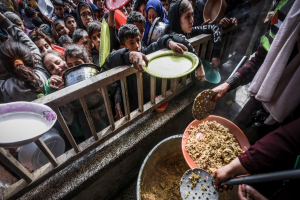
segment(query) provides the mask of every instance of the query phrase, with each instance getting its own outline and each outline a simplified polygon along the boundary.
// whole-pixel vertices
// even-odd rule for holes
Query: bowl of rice
[[[237,157],[243,152],[247,150],[250,146],[249,141],[239,127],[238,127],[232,122],[224,118],[217,116],[211,115],[202,121],[195,120],[189,124],[184,133],[182,139],[182,151],[185,159],[190,168],[201,168],[207,171],[212,174],[219,168],[228,164]]]

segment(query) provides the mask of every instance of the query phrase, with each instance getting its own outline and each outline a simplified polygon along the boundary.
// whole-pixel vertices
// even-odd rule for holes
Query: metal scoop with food
[[[192,113],[194,118],[198,120],[202,120],[208,117],[213,111],[215,107],[216,103],[212,103],[214,102],[212,100],[215,98],[216,94],[213,90],[209,89],[207,90],[205,90],[198,94],[194,101]]]
[[[204,170],[200,168],[194,168],[186,171],[182,178],[180,182],[180,189],[181,197],[185,200],[205,199],[214,200],[219,198],[219,193],[214,187],[214,179],[211,174]],[[228,181],[221,183],[220,187],[227,185],[232,185],[249,184],[279,181],[296,179],[300,179],[300,169],[292,169],[294,170],[289,170],[274,172],[253,175],[238,177],[230,179]]]

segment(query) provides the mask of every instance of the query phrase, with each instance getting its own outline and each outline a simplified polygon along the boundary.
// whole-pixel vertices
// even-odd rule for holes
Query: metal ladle
[[[181,197],[185,200],[189,200],[202,199],[207,200],[207,199],[211,200],[218,199],[219,195],[218,191],[214,187],[214,179],[211,174],[203,169],[199,168],[195,168],[189,170],[184,173],[180,182],[180,187]],[[274,172],[259,174],[240,177],[232,178],[225,182],[221,183],[220,187],[226,185],[230,186],[231,185],[250,184],[267,182],[278,181],[297,179],[300,179],[300,169],[293,169],[289,170]],[[192,189],[191,185],[192,183],[190,179],[192,172],[197,175],[201,176],[194,188]]]

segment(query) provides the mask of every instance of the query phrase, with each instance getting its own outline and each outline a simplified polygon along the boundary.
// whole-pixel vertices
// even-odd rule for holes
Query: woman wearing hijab
[[[93,4],[96,5],[99,10],[100,14],[100,19],[102,19],[102,18],[107,11],[108,11],[105,6],[105,2],[107,1],[103,0],[93,0]]]
[[[150,0],[147,2],[146,9],[146,17],[145,32],[143,40],[144,44],[147,44],[147,41],[148,33],[150,30],[152,24],[157,17],[160,17],[160,21],[165,23],[168,24],[169,24],[169,21],[166,19],[164,10],[162,5],[160,1],[161,0]]]
[[[76,8],[77,18],[77,23],[78,27],[82,29],[87,30],[87,27],[88,23],[94,21],[95,19],[94,13],[92,8],[88,3],[84,2],[79,2],[79,3]]]
[[[169,9],[169,20],[170,29],[169,34],[174,35],[178,40],[175,39],[176,42],[182,43],[189,48],[189,52],[196,52],[186,39],[189,39],[193,37],[197,36],[201,34],[212,34],[214,43],[212,59],[212,66],[215,66],[218,70],[220,62],[221,42],[222,30],[220,26],[216,25],[206,25],[193,27],[193,21],[194,23],[193,14],[193,8],[191,3],[187,0],[179,0],[174,2]],[[206,77],[201,77],[204,78]]]

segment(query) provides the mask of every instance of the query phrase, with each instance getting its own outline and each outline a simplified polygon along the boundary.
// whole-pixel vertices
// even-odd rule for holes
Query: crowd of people
[[[17,101],[32,101],[55,92],[64,88],[65,84],[62,76],[67,69],[82,64],[93,64],[101,73],[122,65],[133,65],[137,71],[144,72],[143,61],[148,64],[147,54],[166,48],[182,53],[187,50],[199,57],[187,39],[203,34],[212,34],[214,43],[211,64],[219,70],[222,41],[222,30],[234,28],[248,20],[251,10],[251,1],[239,0],[226,0],[227,8],[224,15],[220,21],[210,24],[210,19],[203,21],[203,11],[207,0],[131,0],[124,6],[114,11],[108,10],[105,0],[51,0],[54,8],[53,16],[45,16],[38,7],[38,0],[1,0],[0,6],[0,103],[7,103]],[[299,152],[299,120],[294,114],[299,106],[299,95],[293,94],[297,87],[297,78],[292,75],[298,73],[299,59],[297,42],[300,34],[284,30],[270,22],[254,57],[245,64],[232,76],[221,85],[213,89],[217,94],[215,101],[219,100],[229,91],[251,82],[250,91],[252,96],[234,122],[242,128],[254,109],[261,109],[261,113],[267,113],[264,119],[265,126],[261,129],[254,130],[260,137],[249,141],[254,145],[230,164],[220,169],[214,174],[217,186],[231,177],[244,174],[270,171],[270,169],[279,170],[292,168],[292,164]],[[71,105],[67,104],[60,108],[68,126],[77,143],[91,137],[92,133],[82,108],[74,109]],[[297,6],[294,0],[276,0],[271,11],[279,12],[277,21],[283,22],[288,19],[290,23],[289,28],[297,30],[299,22],[289,15],[289,10],[299,21]],[[115,120],[122,118],[124,113],[120,82],[116,81],[107,86]],[[108,24],[110,37],[110,51],[104,63],[100,67],[99,56],[101,30],[103,19]],[[97,132],[109,126],[109,121],[104,104],[89,110]],[[131,112],[138,108],[138,91],[136,73],[126,77],[128,88],[129,106]],[[148,43],[150,29],[154,21],[158,16],[160,21],[168,25],[168,32],[156,41]],[[265,197],[250,186],[240,186],[239,192],[240,198],[249,199],[254,196],[258,199],[270,198],[274,191],[268,193],[263,189]],[[144,102],[150,101],[150,84],[146,81],[151,79],[148,74],[143,73]],[[269,66],[274,64],[277,55],[284,57],[281,63],[283,67],[280,72],[271,70]],[[205,81],[205,72],[200,61],[194,73],[198,80]],[[271,47],[273,40],[283,51]],[[156,94],[162,93],[158,86]],[[161,84],[161,79],[157,79],[157,84]],[[281,107],[287,106],[289,101],[289,109]],[[290,71],[284,70],[286,65]],[[287,120],[293,114],[292,120]],[[271,156],[275,151],[277,156]],[[223,189],[228,190],[227,185]],[[278,89],[277,85],[283,86]]]

